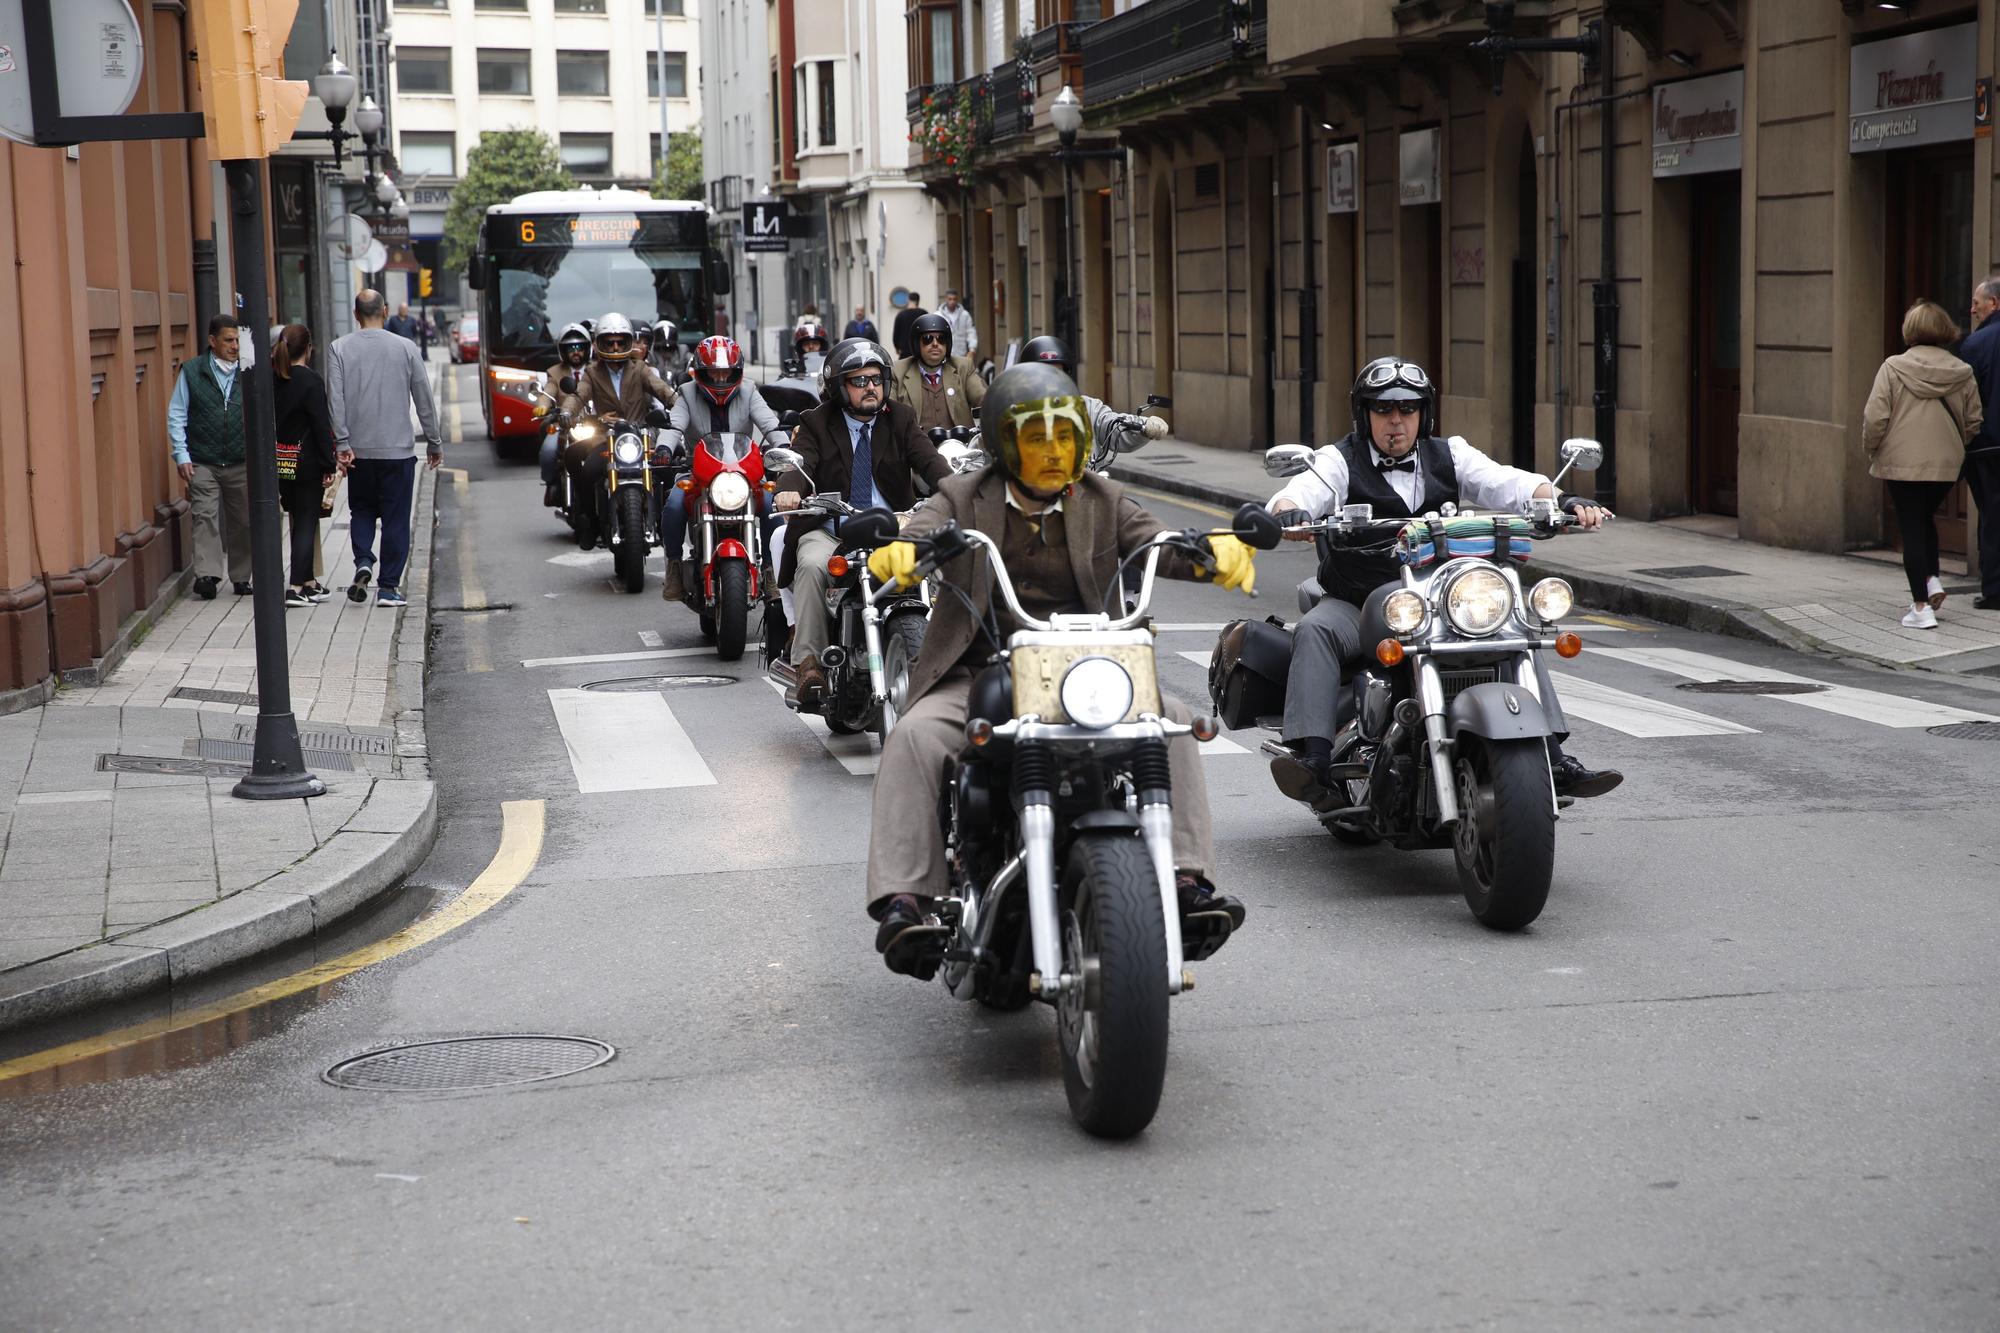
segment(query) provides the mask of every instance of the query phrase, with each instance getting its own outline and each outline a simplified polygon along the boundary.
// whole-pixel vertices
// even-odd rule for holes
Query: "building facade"
[[[776,364],[787,317],[785,253],[754,252],[747,247],[742,218],[744,202],[772,198],[780,147],[770,76],[776,7],[767,0],[711,0],[701,26],[701,102],[704,196],[712,212],[714,238],[732,273],[732,292],[724,301],[726,319],[715,326],[729,329],[747,347],[754,362]]]
[[[1519,6],[1513,37],[1574,37],[1591,52],[1487,54],[1485,6],[1360,0],[1148,0],[1100,18],[1063,4],[1040,6],[1037,28],[994,65],[936,80],[939,14],[976,32],[995,6],[910,3],[911,123],[925,151],[916,169],[937,203],[938,278],[961,286],[990,345],[1060,327],[1072,262],[1085,387],[1125,404],[1170,393],[1177,434],[1226,447],[1333,439],[1348,428],[1347,390],[1360,363],[1391,351],[1423,361],[1441,385],[1443,425],[1504,460],[1548,468],[1563,436],[1604,435],[1610,461],[1595,481],[1629,515],[1709,514],[1757,541],[1837,552],[1883,540],[1883,503],[1858,441],[1861,406],[1910,300],[1928,296],[1965,321],[1971,285],[2000,256],[1987,94],[2000,46],[1994,3],[1883,6],[1858,0],[1669,0],[1608,6],[1573,0]],[[1066,82],[1086,103],[1068,201],[1048,104]],[[1963,492],[1944,523],[1947,547],[1968,550]],[[1596,27],[1610,20],[1608,75]]]

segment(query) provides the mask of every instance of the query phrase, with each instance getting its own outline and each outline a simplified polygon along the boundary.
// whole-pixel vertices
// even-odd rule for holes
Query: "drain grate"
[[[2000,740],[2000,724],[1984,722],[1968,722],[1931,727],[1927,729],[1928,734],[1942,738],[1991,741]]]
[[[733,677],[709,674],[682,674],[678,675],[661,675],[614,679],[589,683],[581,687],[585,690],[599,692],[656,692],[675,689],[720,687],[737,683]]]
[[[1828,689],[1826,685],[1808,682],[1741,680],[1722,680],[1683,683],[1676,686],[1679,690],[1696,693],[1730,695],[1797,695],[1822,692]]]
[[[172,691],[170,697],[177,699],[242,706],[256,705],[259,701],[257,694],[248,692],[214,690],[190,687],[179,687]]]
[[[548,1080],[586,1071],[611,1061],[617,1052],[608,1043],[583,1037],[527,1034],[504,1034],[405,1043],[342,1060],[324,1072],[323,1080],[335,1086],[360,1090],[410,1092],[473,1090]]]
[[[196,744],[196,756],[205,760],[226,762],[246,766],[251,764],[256,756],[254,742],[205,738]],[[304,761],[309,767],[337,771],[355,771],[351,754],[306,748],[302,746]]]
[[[96,765],[97,771],[169,776],[242,777],[248,765],[193,758],[183,758],[113,754],[99,754]]]
[[[1648,577],[1672,580],[1747,576],[1744,572],[1708,565],[1685,566],[1638,569],[1632,572]]]
[[[306,730],[299,733],[301,748],[312,751],[361,754],[386,756],[392,753],[393,736],[323,730]],[[234,739],[238,741],[254,741],[257,726],[253,723],[238,723],[234,730]]]

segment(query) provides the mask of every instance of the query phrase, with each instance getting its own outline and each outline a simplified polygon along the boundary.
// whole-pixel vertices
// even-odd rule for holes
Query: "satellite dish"
[[[388,250],[380,241],[371,240],[364,252],[355,262],[363,273],[375,273],[383,270],[388,260]]]
[[[372,227],[363,217],[348,212],[340,218],[327,231],[327,244],[340,259],[350,262],[358,262],[372,244],[376,244]]]
[[[66,0],[50,7],[56,70],[60,85],[59,113],[66,117],[123,115],[139,92],[143,70],[143,32],[127,0]],[[27,59],[22,0],[0,0],[0,136],[33,146],[34,126],[26,74]]]

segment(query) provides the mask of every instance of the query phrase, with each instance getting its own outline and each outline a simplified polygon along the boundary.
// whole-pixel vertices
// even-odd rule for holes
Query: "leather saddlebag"
[[[1238,620],[1226,625],[1219,636],[1210,666],[1209,690],[1215,712],[1225,726],[1234,730],[1256,725],[1257,718],[1282,714],[1294,639],[1282,621],[1273,616],[1265,621]]]

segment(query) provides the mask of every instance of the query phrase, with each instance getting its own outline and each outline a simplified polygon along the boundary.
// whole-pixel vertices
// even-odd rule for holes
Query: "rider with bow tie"
[[[1370,361],[1356,380],[1351,393],[1353,431],[1340,441],[1315,451],[1312,468],[1288,481],[1267,506],[1284,522],[1297,523],[1328,516],[1350,502],[1371,504],[1376,518],[1418,517],[1451,502],[1462,508],[1523,514],[1531,498],[1556,498],[1548,477],[1495,462],[1460,437],[1438,438],[1435,387],[1420,365],[1392,356]],[[1363,609],[1399,585],[1399,567],[1393,555],[1341,551],[1322,560],[1319,578],[1328,595],[1297,624],[1287,688],[1283,739],[1297,757],[1273,760],[1274,775],[1288,795],[1310,800],[1324,790],[1340,689],[1364,661]],[[1553,775],[1559,793],[1581,797],[1604,794],[1623,780],[1615,771],[1593,771],[1552,744]],[[1562,505],[1586,528],[1598,527],[1611,514],[1582,496],[1567,496]],[[1287,531],[1288,540],[1311,540],[1310,532]]]

